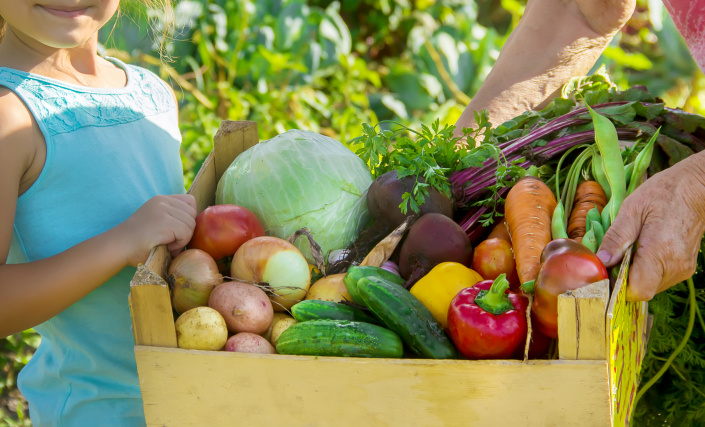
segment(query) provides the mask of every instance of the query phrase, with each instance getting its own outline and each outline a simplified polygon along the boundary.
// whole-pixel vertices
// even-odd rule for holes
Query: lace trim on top
[[[18,91],[33,111],[36,119],[50,135],[54,135],[71,132],[84,127],[92,126],[103,127],[132,122],[150,116],[169,111],[174,107],[174,100],[164,83],[148,70],[114,61],[125,70],[127,77],[127,85],[121,88],[93,88],[74,85],[50,78],[12,69],[0,67],[0,85]]]

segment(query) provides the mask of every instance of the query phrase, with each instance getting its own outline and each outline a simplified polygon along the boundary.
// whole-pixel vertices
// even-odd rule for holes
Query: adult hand
[[[593,31],[602,36],[611,38],[615,34],[623,27],[633,14],[636,4],[636,0],[560,0],[565,3],[569,4],[577,8]]]
[[[648,301],[656,294],[688,278],[695,272],[697,257],[705,227],[705,171],[703,154],[694,155],[659,173],[648,179],[624,201],[617,217],[606,233],[597,254],[609,268],[620,262],[629,246],[636,242],[636,248],[629,274],[629,286],[627,290],[627,299],[633,301]]]

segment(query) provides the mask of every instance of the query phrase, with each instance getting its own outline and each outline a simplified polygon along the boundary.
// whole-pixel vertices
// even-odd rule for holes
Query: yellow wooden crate
[[[165,246],[154,249],[144,267],[140,266],[131,284],[130,302],[136,346],[135,352],[147,424],[151,426],[400,426],[627,426],[646,342],[646,303],[629,303],[625,298],[628,258],[623,262],[618,280],[610,298],[609,282],[605,281],[559,296],[559,359],[522,361],[506,360],[487,361],[347,358],[249,354],[178,349],[168,287],[163,278],[171,258]],[[215,137],[214,149],[204,163],[189,192],[196,197],[199,212],[214,203],[215,188],[220,177],[237,155],[258,142],[257,128],[254,122],[224,121]]]

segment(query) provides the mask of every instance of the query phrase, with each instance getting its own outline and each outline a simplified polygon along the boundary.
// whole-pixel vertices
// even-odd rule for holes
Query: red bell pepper
[[[534,286],[534,300],[532,306],[532,313],[535,317],[537,329],[551,338],[557,338],[557,305],[558,295],[567,291],[576,289],[602,280],[608,277],[607,271],[604,265],[596,255],[585,246],[571,239],[557,239],[550,242],[544,249],[541,256],[541,265]]]
[[[451,338],[461,354],[470,359],[504,359],[517,356],[525,344],[527,332],[526,314],[527,303],[524,298],[508,290],[509,284],[505,274],[501,274],[494,282],[484,281],[479,283],[472,287],[463,289],[456,295],[451,303],[448,314],[448,325]]]

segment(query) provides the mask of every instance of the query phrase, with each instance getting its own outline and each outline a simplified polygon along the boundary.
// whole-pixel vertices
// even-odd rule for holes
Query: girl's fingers
[[[172,203],[171,204],[176,207],[185,211],[193,214],[194,218],[197,214],[197,207],[195,197],[191,195],[187,194],[176,194],[167,196]]]

